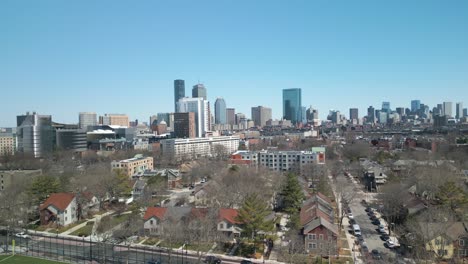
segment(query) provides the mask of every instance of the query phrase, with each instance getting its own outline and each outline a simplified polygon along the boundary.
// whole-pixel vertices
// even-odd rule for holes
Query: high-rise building
[[[214,107],[215,105],[215,124],[225,124],[227,123],[226,116],[226,104],[224,99],[220,97],[218,97],[215,102]]]
[[[299,88],[291,88],[289,89],[283,89],[283,119],[289,120],[293,123],[301,122],[302,121],[301,114],[302,116],[302,112],[301,108],[302,106],[301,95],[301,89]]]
[[[193,86],[192,91],[192,97],[195,98],[201,98],[205,100],[207,100],[207,91],[204,85],[202,84],[197,84]]]
[[[466,108],[464,108],[463,111],[463,116],[466,117],[468,116],[468,109]]]
[[[97,116],[95,112],[80,112],[79,115],[79,127],[83,129],[87,129],[88,126],[96,126],[97,124]]]
[[[226,120],[227,124],[234,125],[236,124],[235,113],[235,109],[233,108],[226,108]]]
[[[7,155],[14,155],[16,151],[17,147],[17,142],[16,131],[13,130],[15,129],[9,128],[7,129],[0,129],[0,156]]]
[[[350,120],[357,120],[359,119],[358,112],[358,108],[350,108]]]
[[[196,133],[195,114],[194,112],[180,112],[178,113],[174,113],[174,134],[176,138],[194,138],[196,137]]]
[[[375,121],[375,108],[373,106],[369,106],[367,110],[367,122],[370,123],[375,123],[376,119]]]
[[[418,110],[419,112],[421,101],[419,100],[412,100],[411,103],[411,111],[412,113],[416,113]]]
[[[99,119],[99,123],[103,125],[107,125],[124,126],[128,127],[129,125],[129,118],[127,115],[123,114],[105,114],[104,116],[100,116]]]
[[[254,121],[254,125],[257,126],[261,126],[261,127],[265,126],[267,121],[271,119],[272,119],[272,112],[271,108],[263,107],[264,106],[260,106],[256,107],[252,107],[251,109],[252,115],[252,120]]]
[[[178,80],[174,80],[174,110],[176,113],[177,109],[177,104],[178,100],[185,97],[185,81],[180,79],[176,79]]]
[[[390,113],[391,112],[390,103],[391,102],[383,102],[382,105],[382,112]]]
[[[34,112],[30,115],[29,112],[24,115],[17,116],[17,131],[18,147],[18,151],[31,154],[36,158],[43,157],[48,153],[52,152],[54,147],[55,135],[55,131],[52,125],[52,119],[50,115],[39,115]]]
[[[398,107],[397,106],[396,111],[400,116],[401,117],[405,116],[405,108],[403,107]]]
[[[236,121],[236,125],[240,125],[242,123],[247,121],[247,119],[245,115],[246,114],[241,113],[237,113],[236,115],[235,113]]]
[[[307,120],[310,121],[316,120],[319,119],[318,112],[318,110],[313,108],[311,105],[306,111]]]
[[[380,111],[379,114],[379,123],[382,124],[386,124],[388,120],[388,113],[383,111]]]
[[[463,104],[462,102],[458,102],[457,104],[456,102],[456,119],[459,119],[463,117]]]
[[[451,117],[453,117],[452,112],[452,107],[453,109],[452,102],[443,102],[443,115],[444,115],[450,118]]]
[[[301,106],[301,122],[305,124],[307,123],[306,107],[305,106]]]
[[[180,98],[178,104],[177,108],[178,112],[191,112],[195,113],[196,133],[196,137],[202,137],[206,132],[210,130],[209,111],[209,102],[201,98]]]

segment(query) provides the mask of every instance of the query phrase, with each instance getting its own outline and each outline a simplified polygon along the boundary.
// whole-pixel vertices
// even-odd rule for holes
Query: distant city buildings
[[[299,88],[291,88],[289,89],[283,89],[283,119],[289,120],[293,122],[295,124],[299,122],[302,122],[302,108],[301,89]]]
[[[195,138],[187,139],[167,139],[161,141],[161,149],[163,154],[167,157],[173,158],[178,160],[183,159],[193,159],[201,157],[214,157],[221,154],[225,155],[229,155],[238,150],[240,139],[238,136],[220,136],[216,137]]]
[[[83,129],[87,129],[89,125],[90,126],[96,126],[97,124],[97,116],[95,112],[80,112],[79,115],[79,127]]]
[[[458,119],[462,118],[464,116],[463,113],[463,104],[462,102],[458,102],[457,104],[456,102],[456,113],[455,118]]]
[[[56,129],[56,144],[58,149],[63,150],[70,150],[75,152],[86,151],[87,149],[87,134],[86,130],[82,129]]]
[[[123,114],[105,114],[104,116],[100,116],[99,119],[99,124],[104,125],[111,125],[124,126],[128,127],[129,125],[129,118],[127,115]]]
[[[370,123],[374,123],[376,122],[375,117],[375,108],[373,106],[369,106],[367,110],[367,122]]]
[[[235,125],[236,123],[235,109],[233,108],[226,108],[226,120],[227,124],[231,125]]]
[[[177,112],[177,104],[179,100],[180,99],[185,97],[185,81],[180,79],[176,79],[178,80],[174,80],[174,112]]]
[[[196,120],[194,112],[186,112],[182,113],[174,113],[174,136],[177,138],[195,138],[196,136],[196,124],[195,120]]]
[[[192,91],[192,97],[195,98],[204,98],[202,99],[207,100],[207,91],[204,85],[202,84],[197,84],[193,86]]]
[[[319,118],[318,110],[313,108],[311,105],[306,111],[307,121],[309,122],[313,122],[314,120],[318,120]]]
[[[25,115],[17,116],[17,129],[18,151],[32,155],[36,158],[43,157],[54,149],[55,130],[52,126],[52,117],[49,115],[39,115],[34,111],[31,115],[28,111]]]
[[[9,155],[14,155],[17,150],[17,142],[16,131],[13,129],[0,129],[0,156]]]
[[[261,127],[265,126],[267,121],[271,119],[272,119],[272,112],[271,108],[266,107],[262,106],[258,106],[256,107],[252,107],[251,109],[252,119],[254,123],[255,126],[259,126]]]
[[[411,103],[411,111],[412,113],[416,113],[418,110],[419,112],[421,101],[419,100],[412,100]]]
[[[181,98],[178,103],[178,112],[191,112],[195,113],[196,133],[196,137],[202,137],[206,132],[210,130],[210,124],[209,117],[210,119],[209,110],[209,102],[201,97],[197,97],[195,98]]]
[[[218,97],[215,102],[215,124],[225,124],[227,123],[226,112],[226,103],[224,99],[220,97]]]
[[[349,112],[350,111],[349,117],[350,115],[350,120],[354,121],[354,120],[358,121],[359,119],[358,108],[350,108]]]
[[[390,103],[391,102],[385,102],[385,100],[382,104],[382,112],[390,113],[391,112]]]
[[[451,117],[453,117],[453,115],[452,111],[453,107],[452,102],[443,102],[443,115],[444,115],[450,118]]]

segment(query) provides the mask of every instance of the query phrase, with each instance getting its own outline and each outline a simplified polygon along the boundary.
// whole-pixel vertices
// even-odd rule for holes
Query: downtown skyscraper
[[[288,89],[283,89],[283,119],[289,120],[293,123],[295,124],[299,122],[302,122],[302,111],[301,88],[292,88]]]
[[[176,79],[178,80],[174,80],[174,112],[177,112],[177,104],[179,100],[180,99],[185,97],[185,81],[180,79]]]
[[[218,97],[215,102],[214,106],[215,110],[215,124],[225,124],[227,123],[226,116],[226,104],[224,99],[220,97]]]
[[[195,98],[204,98],[202,99],[207,100],[207,91],[204,85],[199,83],[199,84],[194,85],[192,89],[192,97]]]

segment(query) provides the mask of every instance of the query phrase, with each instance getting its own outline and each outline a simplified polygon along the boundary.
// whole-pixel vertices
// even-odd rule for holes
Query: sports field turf
[[[59,262],[41,259],[16,255],[15,256],[9,255],[0,255],[0,264],[62,264],[62,262]]]

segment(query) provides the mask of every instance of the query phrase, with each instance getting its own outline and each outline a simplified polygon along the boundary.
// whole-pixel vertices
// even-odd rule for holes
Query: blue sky
[[[250,116],[250,106],[262,105],[272,107],[274,118],[281,118],[281,97],[283,88],[302,87],[302,103],[319,109],[321,117],[325,117],[329,109],[338,109],[348,115],[350,107],[359,107],[361,117],[369,104],[381,108],[381,101],[390,101],[392,108],[399,106],[409,107],[411,99],[420,99],[431,106],[443,101],[463,102],[468,106],[468,1],[374,1],[294,1],[229,1],[225,0],[209,1],[161,1],[34,1],[2,0],[0,5],[0,86],[2,97],[0,108],[0,126],[15,126],[16,115],[29,111],[52,115],[55,122],[77,123],[79,111],[94,111],[98,113],[127,113],[131,119],[147,120],[151,114],[173,111],[173,79],[186,79],[186,94],[191,96],[191,86],[200,81],[206,85],[211,103],[219,96],[224,97],[228,106]]]

